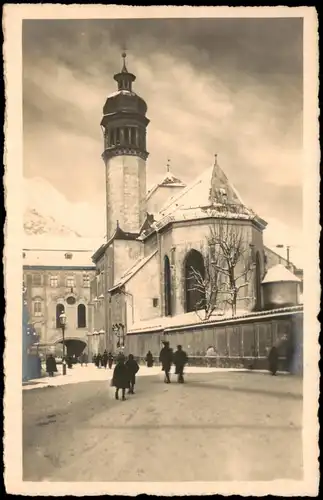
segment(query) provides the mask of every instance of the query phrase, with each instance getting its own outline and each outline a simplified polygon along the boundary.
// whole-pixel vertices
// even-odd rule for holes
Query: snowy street
[[[266,481],[277,479],[302,479],[302,379],[282,375],[273,377],[266,373],[253,373],[232,371],[188,370],[184,386],[174,383],[165,386],[159,366],[150,371],[143,367],[137,379],[136,393],[124,402],[114,400],[114,392],[107,379],[107,371],[77,367],[74,374],[83,372],[91,380],[80,383],[57,384],[57,386],[41,388],[31,385],[35,389],[23,391],[23,481],[207,481],[245,480]],[[65,380],[74,376],[70,373]]]

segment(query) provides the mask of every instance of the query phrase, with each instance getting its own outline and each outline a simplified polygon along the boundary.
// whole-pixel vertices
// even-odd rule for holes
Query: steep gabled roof
[[[157,227],[162,227],[172,221],[187,220],[192,220],[213,217],[247,219],[254,219],[263,229],[267,223],[255,215],[256,214],[245,205],[236,189],[229,181],[223,170],[220,167],[216,159],[214,165],[205,171],[191,183],[174,196],[168,199],[160,211],[155,216]]]
[[[186,184],[181,181],[180,179],[175,176],[168,170],[162,180],[153,186],[148,192],[146,196],[146,200],[149,200],[152,195],[156,192],[158,188],[169,187],[178,187],[185,188]]]

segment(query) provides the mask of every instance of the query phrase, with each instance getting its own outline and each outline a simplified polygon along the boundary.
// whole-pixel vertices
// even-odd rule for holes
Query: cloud
[[[293,227],[301,228],[302,200],[301,195],[302,173],[301,165],[302,133],[302,32],[300,21],[260,20],[230,20],[162,20],[150,23],[143,21],[71,21],[24,22],[24,168],[26,177],[41,177],[47,180],[70,201],[100,207],[104,215],[105,194],[104,166],[100,157],[103,147],[102,132],[99,125],[106,96],[115,90],[113,74],[120,69],[120,49],[125,37],[131,48],[127,67],[138,76],[134,88],[147,102],[150,121],[148,129],[148,149],[150,153],[147,165],[148,185],[153,184],[164,174],[167,158],[171,158],[172,171],[187,183],[211,165],[214,153],[218,153],[220,164],[246,200],[261,215],[267,213]]]

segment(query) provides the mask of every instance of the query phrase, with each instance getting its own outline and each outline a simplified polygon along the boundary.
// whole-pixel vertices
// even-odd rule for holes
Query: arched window
[[[258,251],[256,254],[255,276],[255,307],[256,311],[261,309],[261,273],[260,256]]]
[[[65,308],[63,304],[57,304],[56,309],[56,328],[61,328],[60,315],[65,312]]]
[[[84,304],[80,304],[78,305],[77,314],[77,318],[78,328],[85,328],[86,326],[86,308]]]
[[[165,308],[165,316],[170,316],[172,315],[171,292],[171,275],[170,262],[168,257],[167,254],[164,258],[164,286]]]
[[[205,277],[205,266],[203,257],[201,253],[193,249],[187,255],[185,259],[184,269],[185,289],[185,312],[189,312],[204,308],[205,292],[201,286],[201,282]]]

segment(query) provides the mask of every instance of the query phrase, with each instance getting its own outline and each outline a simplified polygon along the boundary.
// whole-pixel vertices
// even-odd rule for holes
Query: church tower
[[[128,72],[126,65],[126,54],[122,53],[123,65],[121,71],[113,76],[117,84],[117,91],[108,97],[103,108],[103,115],[101,126],[104,136],[104,151],[102,156],[105,164],[106,174],[106,205],[107,241],[113,236],[117,228],[130,235],[138,235],[146,217],[146,162],[148,155],[146,148],[146,130],[150,120],[146,117],[147,109],[146,102],[133,91],[132,85],[136,78],[134,74]]]

